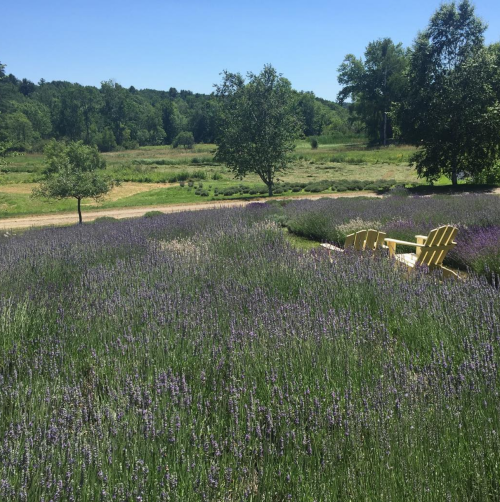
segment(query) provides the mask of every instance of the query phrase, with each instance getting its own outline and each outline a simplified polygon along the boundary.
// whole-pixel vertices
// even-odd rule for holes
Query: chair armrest
[[[425,247],[425,245],[412,242],[410,242],[399,240],[388,238],[384,239],[387,243],[391,242],[393,243],[411,246],[416,247]]]

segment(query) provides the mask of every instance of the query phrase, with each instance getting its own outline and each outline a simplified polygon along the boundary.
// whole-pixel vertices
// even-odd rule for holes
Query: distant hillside
[[[126,88],[113,81],[102,81],[100,88],[62,81],[47,82],[42,79],[36,84],[24,78],[20,79],[5,72],[5,65],[0,65],[0,142],[10,142],[10,148],[22,151],[40,151],[47,140],[54,138],[58,139],[81,140],[88,144],[96,144],[102,152],[120,149],[131,149],[146,145],[170,144],[181,131],[191,131],[197,143],[212,143],[215,139],[217,122],[217,104],[213,95],[200,94],[173,88],[162,90]],[[357,130],[348,120],[348,113],[345,107],[324,99],[315,97],[311,92],[297,92],[299,113],[303,126],[303,136],[331,135],[338,136],[352,136]]]

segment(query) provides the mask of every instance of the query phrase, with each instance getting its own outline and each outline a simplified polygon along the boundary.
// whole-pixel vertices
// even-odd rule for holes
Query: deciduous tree
[[[401,44],[395,45],[389,37],[369,43],[366,49],[364,61],[351,54],[347,55],[339,68],[338,83],[344,86],[338,94],[338,101],[342,103],[349,97],[352,101],[352,111],[365,123],[367,135],[371,140],[386,145],[388,138],[392,137],[392,123],[388,114],[393,103],[401,99],[404,88],[404,73],[407,63],[407,55]]]
[[[401,134],[403,138],[419,147],[412,159],[419,175],[433,182],[444,174],[452,180],[453,185],[457,185],[459,174],[475,178],[493,169],[499,157],[500,117],[499,94],[494,82],[498,80],[497,54],[494,48],[485,48],[483,34],[487,26],[474,13],[474,9],[468,0],[463,0],[457,5],[453,3],[443,4],[432,17],[426,30],[419,34],[411,51],[407,83],[408,87],[405,100],[396,109]]]
[[[44,180],[40,184],[38,188],[34,189],[32,195],[37,197],[61,199],[76,198],[80,225],[82,223],[81,202],[82,198],[92,198],[97,201],[110,191],[116,183],[104,176],[102,172],[105,168],[105,160],[99,153],[96,147],[84,145],[82,141],[66,144],[57,142],[53,140],[47,145],[45,152],[47,163]]]
[[[220,102],[220,125],[218,133],[216,159],[223,162],[239,177],[243,177],[250,173],[256,173],[267,186],[271,197],[276,175],[287,170],[289,162],[289,155],[293,150],[300,130],[295,99],[289,82],[270,65],[266,65],[259,75],[248,73],[248,82],[239,74],[224,72],[222,84],[216,86],[216,94]]]

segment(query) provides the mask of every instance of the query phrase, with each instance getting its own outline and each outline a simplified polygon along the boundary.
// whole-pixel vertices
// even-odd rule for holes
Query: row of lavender
[[[347,234],[366,228],[382,230],[394,238],[415,242],[414,235],[419,234],[426,235],[431,229],[447,224],[458,225],[457,246],[448,256],[448,264],[464,269],[470,269],[480,274],[500,274],[500,199],[498,195],[483,194],[475,195],[420,197],[393,196],[378,200],[353,198],[349,199],[324,199],[320,201],[297,201],[286,206],[281,220],[293,232],[310,238],[342,244]]]
[[[497,290],[480,277],[440,283],[435,277],[417,274],[405,279],[388,259],[338,255],[332,262],[319,251],[301,252],[290,247],[275,222],[276,209],[257,204],[244,209],[216,210],[70,228],[35,231],[0,242],[0,500],[154,501],[162,500],[499,500],[500,410],[499,388],[500,300]],[[285,211],[299,215],[300,207],[289,205]]]

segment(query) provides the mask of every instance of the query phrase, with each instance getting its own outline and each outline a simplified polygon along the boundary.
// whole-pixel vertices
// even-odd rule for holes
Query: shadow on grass
[[[456,186],[450,185],[441,186],[419,185],[408,188],[409,192],[414,195],[438,195],[442,194],[447,195],[470,193],[485,194],[494,192],[499,187],[496,185],[474,184],[461,184]]]

